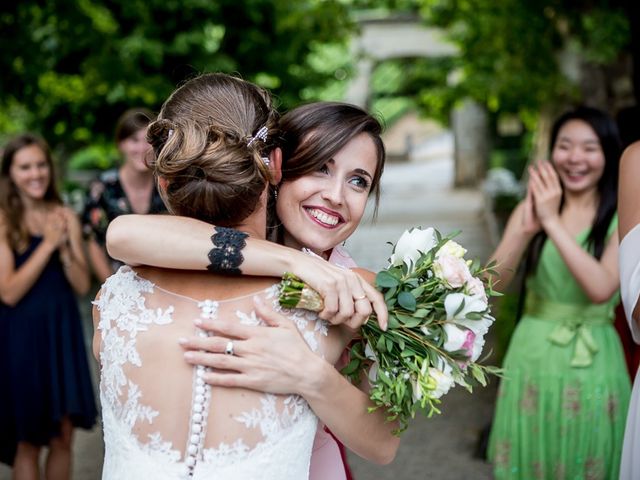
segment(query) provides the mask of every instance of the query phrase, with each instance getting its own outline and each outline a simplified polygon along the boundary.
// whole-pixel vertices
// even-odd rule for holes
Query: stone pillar
[[[372,59],[362,55],[357,64],[356,69],[357,70],[355,78],[350,83],[345,96],[345,101],[348,103],[354,104],[366,109],[368,106],[369,99],[370,79],[374,66],[374,62]]]
[[[484,176],[488,165],[489,147],[488,115],[485,108],[473,100],[466,99],[452,111],[452,125],[454,137],[455,153],[455,168],[454,183],[455,187],[472,187],[477,186]]]

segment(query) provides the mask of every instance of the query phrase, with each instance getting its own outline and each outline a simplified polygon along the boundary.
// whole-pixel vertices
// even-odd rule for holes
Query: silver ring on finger
[[[234,346],[233,341],[229,340],[226,345],[224,354],[225,353],[227,355],[234,355]]]

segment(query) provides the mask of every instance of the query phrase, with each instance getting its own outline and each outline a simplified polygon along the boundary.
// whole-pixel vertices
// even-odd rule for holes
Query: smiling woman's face
[[[377,152],[374,142],[368,134],[361,133],[346,144],[333,158],[329,160],[317,171],[291,181],[285,181],[280,185],[278,199],[276,207],[278,216],[285,229],[284,241],[286,245],[295,248],[306,247],[320,255],[346,240],[358,226],[364,213],[377,165]]]
[[[33,200],[41,200],[45,197],[51,181],[51,168],[48,162],[45,152],[37,145],[28,145],[16,151],[13,157],[9,172],[9,176],[15,185],[21,196],[29,198]]]
[[[585,121],[575,119],[569,121],[561,127],[552,151],[552,161],[566,190],[572,192],[581,192],[597,188],[598,183],[604,171],[605,157],[597,134]]]

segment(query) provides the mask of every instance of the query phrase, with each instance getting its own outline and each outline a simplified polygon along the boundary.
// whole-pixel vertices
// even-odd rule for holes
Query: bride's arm
[[[375,406],[366,392],[349,383],[332,365],[311,351],[292,322],[264,305],[256,304],[258,315],[271,327],[243,325],[229,320],[206,321],[198,326],[211,331],[215,334],[207,338],[194,337],[180,341],[186,350],[185,357],[189,363],[210,366],[213,370],[205,374],[204,379],[213,386],[238,387],[277,394],[297,394],[305,398],[320,420],[351,450],[365,459],[380,464],[390,463],[394,459],[400,439],[391,432],[399,427],[397,422],[387,422],[384,408],[369,414],[368,408]],[[234,338],[234,355],[223,354],[229,338]],[[345,344],[346,334],[341,344]]]
[[[322,295],[326,308],[319,315],[335,324],[346,323],[353,328],[360,326],[366,319],[372,307],[377,314],[380,325],[386,328],[387,314],[385,305],[381,294],[354,272],[334,266],[321,259],[310,256],[302,252],[264,240],[248,237],[241,249],[242,260],[238,266],[243,274],[280,277],[285,272],[294,273]],[[205,270],[209,264],[209,254],[213,247],[211,238],[216,232],[216,227],[192,218],[163,215],[124,215],[116,218],[110,225],[107,232],[107,249],[112,257],[131,265],[143,264],[158,267],[195,270]],[[365,295],[369,302],[353,301]]]
[[[627,148],[621,157],[618,194],[619,236],[621,242],[630,230],[640,223],[640,191],[638,187],[638,182],[640,178],[640,142],[636,142]],[[635,303],[632,315],[639,327],[640,325],[640,298],[636,296]],[[633,285],[623,285],[621,290],[625,291],[629,288],[633,288]],[[640,292],[629,292],[637,296]],[[634,305],[630,300],[629,304]]]
[[[620,241],[635,226],[640,223],[640,142],[636,142],[627,148],[622,155],[620,163],[620,168],[618,198],[619,232]]]

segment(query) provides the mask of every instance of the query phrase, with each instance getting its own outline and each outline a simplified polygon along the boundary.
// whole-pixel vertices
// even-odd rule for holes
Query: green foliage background
[[[331,62],[321,61],[326,48],[344,49],[347,36],[354,27],[344,3],[336,0],[310,0],[293,2],[286,0],[76,0],[50,0],[46,2],[25,1],[5,3],[0,14],[0,27],[3,48],[0,54],[0,91],[0,130],[4,136],[26,129],[38,131],[60,151],[71,152],[91,144],[109,144],[117,117],[128,107],[145,106],[157,111],[162,102],[179,83],[203,71],[221,71],[240,74],[244,78],[270,88],[284,109],[299,102],[301,98],[312,97],[334,78]],[[113,153],[87,151],[77,166],[87,166],[87,159]]]
[[[26,1],[4,3],[0,11],[0,36],[4,48],[0,52],[0,142],[11,134],[28,129],[41,133],[65,160],[74,152],[70,168],[105,168],[118,157],[111,140],[116,119],[126,108],[143,105],[157,112],[162,102],[179,83],[203,71],[234,72],[271,90],[284,110],[304,101],[341,98],[354,71],[349,41],[357,31],[357,19],[404,15],[446,30],[449,39],[459,48],[459,56],[439,59],[400,58],[378,62],[372,75],[370,108],[382,114],[387,125],[409,108],[416,108],[426,116],[448,123],[450,112],[460,99],[471,97],[487,107],[495,124],[504,115],[514,115],[526,127],[520,143],[507,146],[523,159],[541,111],[547,106],[582,101],[580,87],[562,70],[566,51],[593,65],[606,66],[628,53],[629,25],[621,0],[225,0],[52,0],[46,2]]]
[[[380,64],[374,75],[390,77],[390,69],[394,69],[393,80],[373,89],[375,98],[412,97],[416,105],[431,116],[446,122],[455,103],[470,96],[483,104],[494,114],[515,113],[530,127],[534,127],[541,109],[552,104],[586,101],[575,82],[568,78],[563,66],[566,61],[565,53],[570,52],[581,61],[598,66],[606,66],[616,61],[628,51],[630,36],[629,23],[623,1],[599,0],[387,0],[383,2],[372,0],[357,3],[377,8],[382,13],[401,12],[414,15],[427,25],[445,28],[450,41],[459,48],[460,56],[443,59],[400,59]]]

